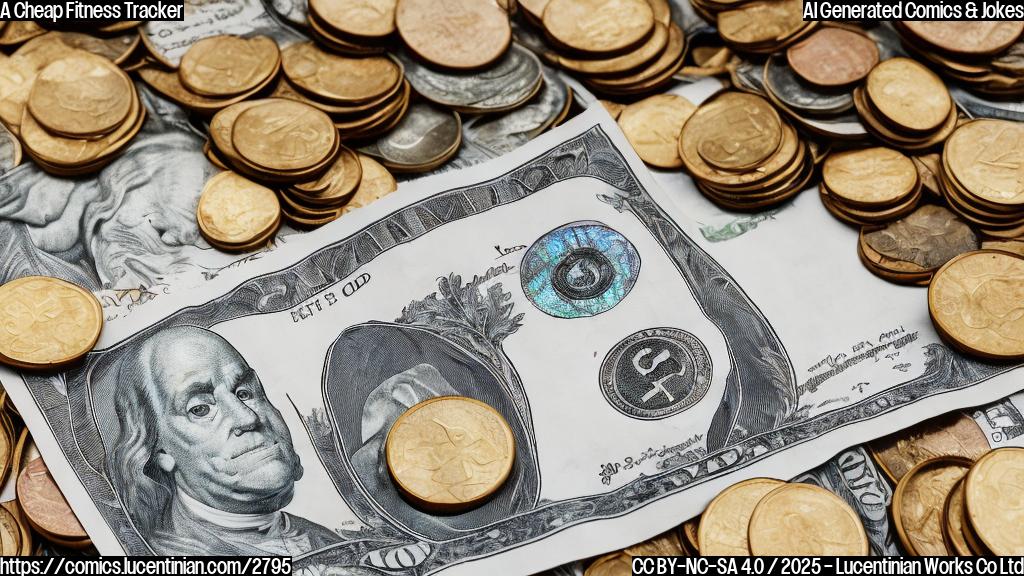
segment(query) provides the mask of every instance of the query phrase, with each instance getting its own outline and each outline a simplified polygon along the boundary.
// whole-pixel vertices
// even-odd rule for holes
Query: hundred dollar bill
[[[793,477],[849,447],[942,412],[1005,397],[1020,385],[1016,366],[973,361],[946,348],[933,331],[919,291],[885,285],[857,267],[834,263],[847,236],[804,219],[798,227],[764,226],[726,242],[706,241],[686,205],[699,195],[688,178],[652,177],[604,111],[595,107],[565,125],[492,162],[404,184],[398,192],[323,228],[293,239],[245,267],[229,269],[194,290],[173,292],[108,327],[83,366],[54,376],[0,372],[0,377],[34,435],[51,471],[102,554],[289,554],[300,571],[338,574],[511,574],[537,571],[641,541],[694,516],[725,486],[751,476]],[[486,402],[505,416],[516,438],[516,465],[508,481],[490,502],[460,515],[437,516],[415,509],[395,492],[381,453],[394,419],[417,402],[442,395],[465,395]],[[422,457],[438,461],[439,478],[457,494],[466,478],[458,470],[488,462],[477,438],[453,430],[446,443],[424,445]],[[809,193],[776,217],[820,210]],[[839,475],[821,482],[850,482]]]

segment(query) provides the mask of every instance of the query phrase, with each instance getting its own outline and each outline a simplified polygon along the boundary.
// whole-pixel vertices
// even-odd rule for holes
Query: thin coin
[[[622,552],[616,552],[597,558],[584,572],[584,576],[630,576],[633,574],[631,564],[631,557]]]
[[[395,29],[395,15],[397,0],[309,0],[309,10],[317,17],[332,28],[342,33],[357,37],[381,38],[390,35]]]
[[[693,142],[693,148],[703,161],[715,168],[730,171],[742,171],[763,163],[779,149],[783,138],[782,123],[774,109],[765,99],[755,95],[738,92],[727,92],[707,103],[702,104],[688,119],[682,131],[682,140]],[[686,161],[686,145],[681,156]]]
[[[934,48],[960,54],[971,55],[987,55],[1001,52],[1016,42],[1024,30],[1024,22],[1016,20],[1014,21],[901,21],[900,25],[909,30],[919,39]]]
[[[697,536],[698,548],[704,556],[746,556],[750,554],[748,539],[748,530],[751,516],[758,503],[768,493],[785,484],[779,480],[764,478],[753,478],[730,486],[717,495],[708,505],[701,517]]]
[[[931,316],[937,330],[962,351],[993,359],[1024,359],[1024,258],[1008,253],[981,250],[963,254],[952,259],[937,271],[929,287],[928,299]]]
[[[943,535],[946,548],[957,556],[974,556],[973,552],[965,538],[963,530],[964,516],[963,496],[965,479],[961,478],[956,483],[946,499],[943,509]]]
[[[356,153],[346,147],[342,147],[338,157],[328,170],[316,181],[294,184],[293,188],[305,197],[312,196],[325,203],[339,204],[348,199],[355,191],[362,179],[362,168]]]
[[[358,158],[361,168],[362,178],[352,198],[344,207],[344,213],[363,207],[397,190],[397,183],[392,175],[379,163],[365,154],[358,154]]]
[[[429,399],[413,406],[396,420],[388,433],[385,448],[387,466],[397,488],[416,506],[427,510],[455,512],[479,506],[498,491],[508,478],[515,460],[515,441],[511,429],[501,414],[486,404],[472,398],[449,396]]]
[[[30,276],[11,281],[0,287],[0,324],[5,328],[0,334],[0,361],[25,369],[52,369],[77,361],[95,346],[103,326],[103,316],[100,304],[92,293],[69,282],[50,277]]]
[[[262,236],[272,227],[280,216],[280,207],[276,193],[229,170],[213,176],[205,185],[198,202],[197,218],[202,234],[216,244],[247,244]]]
[[[426,61],[444,68],[459,70],[471,70],[484,68],[494,63],[506,52],[511,42],[511,28],[508,13],[492,0],[399,0],[395,15],[396,26],[402,39],[411,50]]]
[[[689,547],[690,551],[695,554],[699,554],[699,545],[698,538],[700,517],[696,517],[683,523],[680,528],[682,542]]]
[[[881,62],[867,75],[866,92],[871,104],[889,121],[907,130],[919,132],[929,132],[940,127],[949,116],[953,104],[946,86],[936,74],[916,61],[907,58],[897,57]]]
[[[231,141],[238,154],[255,165],[276,171],[299,171],[316,165],[329,157],[338,140],[338,133],[330,118],[323,112],[309,105],[287,99],[269,99],[240,113],[232,126]]]
[[[0,552],[4,557],[17,556],[21,554],[22,546],[22,531],[17,520],[13,514],[5,508],[0,507]]]
[[[894,262],[904,262],[912,265],[923,271],[931,271],[936,270],[952,258],[960,254],[979,249],[979,239],[970,227],[953,212],[941,206],[929,204],[920,207],[908,216],[880,229],[862,232],[863,239],[872,249]]]
[[[89,537],[72,511],[70,506],[54,481],[42,459],[38,458],[28,464],[19,475],[16,487],[18,500],[29,522],[41,533],[62,540],[81,540]]]
[[[795,483],[780,486],[762,498],[755,508],[750,520],[748,536],[751,554],[755,556],[843,556],[847,555],[866,556],[869,552],[869,541],[858,514],[845,501],[826,489],[807,484]]]
[[[559,75],[548,67],[544,67],[544,81],[540,93],[526,105],[506,113],[474,117],[464,124],[462,132],[464,140],[472,143],[474,147],[483,149],[493,157],[497,157],[525,144],[555,124],[567,113],[572,101],[572,92]]]
[[[1024,531],[1020,530],[1024,523],[1024,508],[1021,504],[1021,487],[1024,483],[1024,448],[1002,448],[993,451],[979,459],[968,474],[965,484],[965,507],[969,524],[984,546],[996,555],[1019,556],[1024,555]]]
[[[822,178],[830,193],[849,204],[866,208],[874,208],[892,205],[905,199],[913,192],[919,181],[917,170],[911,159],[898,151],[883,146],[830,154],[824,163],[822,170]]]
[[[543,25],[548,35],[560,44],[580,52],[593,54],[612,53],[625,50],[643,41],[652,32],[655,22],[654,13],[649,3],[644,0],[550,0],[543,13]]]
[[[947,140],[943,150],[943,160],[947,165],[952,176],[972,195],[998,206],[1018,207],[1024,204],[1024,179],[1020,178],[1019,168],[1024,152],[1024,124],[1005,120],[979,119],[959,125]]]
[[[910,554],[918,556],[948,556],[950,552],[945,545],[943,535],[943,511],[946,500],[956,483],[963,478],[974,462],[970,459],[954,456],[940,456],[919,463],[902,478],[894,491],[892,509],[894,523],[903,546]]]
[[[679,154],[678,140],[683,127],[688,119],[696,110],[696,106],[684,97],[672,94],[663,94],[649,97],[626,107],[618,118],[618,122],[630,143],[641,158],[650,165],[662,168],[682,168],[683,162]]]
[[[863,79],[879,61],[879,51],[875,42],[865,35],[842,28],[824,27],[819,29],[804,40],[790,47],[786,54],[788,62],[795,72],[805,80],[818,86],[833,87],[850,85]]]
[[[52,132],[67,136],[89,136],[109,133],[128,117],[134,93],[128,76],[107,59],[82,51],[76,51],[70,55],[53,62],[41,70],[34,83],[27,102],[29,110],[38,122]]]
[[[281,56],[275,41],[267,36],[255,36],[251,38],[241,38],[237,36],[221,35],[202,39],[194,43],[182,57],[178,72],[182,85],[197,94],[214,98],[225,98],[247,92],[259,85],[278,69]]]
[[[310,41],[291,45],[282,51],[282,65],[286,76],[298,89],[315,98],[325,99],[335,103],[352,104],[375,100],[392,92],[401,81],[403,75],[401,66],[389,58],[380,56],[358,57],[347,57],[326,52]]]

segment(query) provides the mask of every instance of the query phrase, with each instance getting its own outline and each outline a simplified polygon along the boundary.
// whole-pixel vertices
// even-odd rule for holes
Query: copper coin
[[[1015,42],[1024,31],[1024,21],[1015,20],[1011,21],[904,21],[900,23],[916,37],[931,47],[946,51],[960,54],[979,55],[995,54],[1003,51]]]
[[[789,65],[801,78],[815,85],[827,87],[845,86],[863,80],[879,60],[879,51],[876,43],[865,35],[841,28],[823,27],[809,37],[788,49],[787,58]]]
[[[498,60],[507,50],[511,42],[511,27],[507,13],[491,0],[400,0],[397,5],[395,21],[399,34],[412,51],[425,60],[445,68],[461,70],[479,69],[488,66]]]
[[[88,536],[50,474],[42,458],[37,458],[28,464],[19,475],[16,487],[18,499],[30,523],[41,532],[52,535],[64,540],[84,539]]]

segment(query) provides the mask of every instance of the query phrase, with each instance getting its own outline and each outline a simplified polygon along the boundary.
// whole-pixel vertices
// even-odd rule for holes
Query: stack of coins
[[[28,523],[38,533],[51,542],[69,548],[78,550],[91,547],[92,543],[57,486],[41,458],[35,458],[19,474],[16,486],[18,501]]]
[[[352,200],[362,181],[363,175],[362,164],[357,154],[347,148],[343,148],[337,160],[328,171],[318,181],[295,184],[280,191],[282,208],[286,218],[292,225],[305,228],[322,225],[340,217],[346,205]]]
[[[683,65],[687,43],[681,28],[673,22],[668,0],[619,0],[615,2],[604,0],[550,0],[541,13],[531,15],[530,7],[524,6],[528,18],[543,29],[546,41],[543,57],[551,63],[577,75],[593,90],[603,94],[624,96],[649,93],[667,84]],[[615,10],[615,15],[609,18],[608,10]]]
[[[867,132],[856,118],[853,97],[853,86],[863,80],[879,60],[879,50],[875,42],[859,30],[824,25],[804,40],[790,47],[785,54],[774,55],[766,60],[762,81],[764,93],[780,111],[784,112],[801,128],[809,133],[829,139],[860,140],[867,136]]]
[[[380,44],[395,32],[395,14],[396,0],[379,0],[369,5],[363,2],[353,2],[345,0],[308,0],[308,27],[314,38],[333,51],[354,56],[360,56],[381,53],[385,50]]]
[[[1019,504],[1020,490],[1019,482],[1024,469],[1024,448],[1004,448],[993,451],[978,459],[967,474],[962,486],[962,506],[956,500],[957,494],[950,494],[955,503],[950,507],[954,511],[960,511],[961,516],[950,523],[954,527],[958,524],[962,527],[964,539],[972,552],[977,555],[1024,556],[1024,532],[1020,529],[1023,518]]]
[[[813,157],[806,144],[791,125],[776,112],[769,102],[759,96],[738,92],[725,92],[701,105],[685,123],[679,141],[679,153],[684,165],[703,194],[714,203],[726,209],[738,211],[759,211],[781,203],[795,196],[809,183],[814,171]]]
[[[956,108],[945,84],[935,73],[916,61],[906,58],[898,57],[883,61],[874,67],[868,75],[865,83],[854,90],[854,101],[858,114],[868,131],[878,139],[893,147],[908,151],[920,151],[939,146],[955,129],[958,117]]]
[[[386,135],[360,148],[360,151],[377,159],[390,171],[398,173],[419,173],[431,171],[448,161],[458,152],[463,138],[462,122],[461,117],[457,112],[443,109],[425,102],[419,102],[410,106],[409,111],[399,124]]]
[[[194,43],[182,57],[179,67],[175,70],[153,65],[144,66],[138,71],[141,78],[156,91],[187,109],[200,114],[207,115],[252,97],[268,88],[276,78],[281,67],[281,55],[275,40],[265,36],[246,38],[230,35],[221,35],[204,38]]]
[[[869,148],[832,153],[824,161],[819,189],[821,199],[826,208],[838,219],[856,226],[880,224],[904,217],[914,210],[921,198],[921,180],[913,162],[899,151],[884,147]]]
[[[940,336],[953,347],[966,354],[996,360],[1024,360],[1024,320],[1008,311],[1014,310],[1024,298],[1024,257],[1006,252],[991,250],[979,250],[962,254],[950,260],[935,273],[928,290],[928,304],[933,325]]]
[[[60,176],[77,176],[97,171],[111,161],[141,129],[145,116],[145,110],[128,75],[108,59],[82,50],[69,50],[43,67],[33,79],[17,128],[25,151],[43,170]]]
[[[284,76],[276,87],[273,96],[295,100],[314,106],[330,117],[344,139],[366,139],[391,130],[403,119],[410,102],[410,84],[405,80],[402,65],[388,56],[344,56],[326,52],[311,41],[289,45],[282,53]]]
[[[654,167],[670,169],[683,167],[683,162],[679,150],[679,137],[686,122],[695,111],[697,107],[684,97],[670,94],[652,96],[624,107],[617,116],[618,123],[634,149],[643,161]]]
[[[980,119],[965,123],[956,129],[946,142],[943,150],[940,177],[944,194],[949,206],[964,218],[979,227],[986,235],[1001,238],[1014,238],[1024,234],[1024,184],[1020,180],[1016,160],[1007,161],[1007,154],[1016,157],[1024,140],[1024,123],[992,119]]]
[[[1024,63],[1020,60],[1024,52],[1024,44],[1019,41],[1024,28],[1024,21],[917,21],[893,22],[903,39],[904,46],[915,55],[930,63],[944,75],[962,83],[977,92],[1006,97],[1024,94]]]
[[[197,221],[200,232],[210,244],[223,251],[240,252],[253,250],[267,244],[273,237],[281,223],[281,208],[276,194],[270,189],[255,183],[231,171],[225,171],[214,176],[205,184],[197,206]]]
[[[816,28],[818,21],[803,21],[803,4],[801,0],[767,0],[734,2],[730,1],[700,0],[691,0],[691,4],[707,19],[715,24],[722,39],[731,47],[740,52],[759,54],[769,54],[782,50],[806,37]]]
[[[858,253],[866,268],[880,278],[899,284],[927,285],[936,271],[949,260],[963,253],[979,249],[979,240],[974,231],[954,213],[944,207],[932,204],[924,204],[909,215],[888,225],[861,228],[858,245]]]
[[[242,102],[230,106],[215,114],[210,123],[210,134],[213,145],[211,151],[220,163],[260,183],[287,184],[317,181],[334,163],[342,147],[338,132],[330,118],[322,111],[308,104],[289,99],[270,98]]]

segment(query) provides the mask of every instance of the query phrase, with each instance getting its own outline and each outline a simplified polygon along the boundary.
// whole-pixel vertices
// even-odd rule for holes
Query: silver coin
[[[19,140],[0,123],[0,175],[1,175],[19,165],[22,157],[22,152]]]
[[[867,35],[875,42],[879,50],[880,62],[895,57],[905,57],[908,55],[903,46],[901,38],[899,34],[889,21],[866,30]]]
[[[514,42],[504,56],[488,70],[472,73],[450,73],[430,69],[404,51],[396,54],[405,66],[405,76],[419,94],[433,102],[461,112],[474,113],[498,112],[513,109],[523,104],[536,93],[542,80],[541,62],[533,53]]]
[[[867,137],[868,133],[857,114],[851,111],[829,118],[818,118],[798,117],[797,121],[803,123],[809,130],[824,136],[828,136],[840,139],[859,139]]]
[[[766,96],[763,80],[763,70],[761,66],[746,60],[742,60],[733,70],[732,76],[737,86],[746,91],[754,93],[762,96]]]
[[[377,159],[386,167],[398,170],[415,168],[432,164],[455,152],[454,148],[458,146],[462,127],[461,120],[457,112],[440,109],[430,104],[421,102],[411,105],[400,123],[392,130],[374,142],[358,150]]]
[[[281,17],[291,24],[303,27],[307,26],[308,4],[307,0],[271,0],[270,4],[275,12]]]
[[[467,121],[464,128],[464,139],[486,150],[494,156],[506,153],[525,144],[548,129],[557,119],[569,103],[570,93],[568,87],[554,70],[544,66],[544,84],[538,94],[530,103],[513,111],[500,115],[477,116]]]
[[[1020,75],[1024,74],[1024,41],[1018,41],[1009,47],[1005,52],[993,57],[991,64],[994,69],[1013,75]]]
[[[814,116],[830,116],[850,110],[854,106],[852,94],[849,90],[834,92],[821,90],[801,81],[788,65],[783,55],[777,55],[770,58],[766,63],[764,69],[764,85],[776,98],[789,107],[801,113]]]
[[[1024,122],[1024,104],[1018,101],[988,100],[968,91],[956,84],[948,84],[951,96],[961,109],[974,118],[992,118]]]

